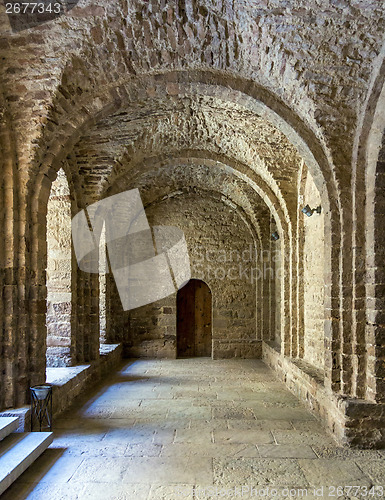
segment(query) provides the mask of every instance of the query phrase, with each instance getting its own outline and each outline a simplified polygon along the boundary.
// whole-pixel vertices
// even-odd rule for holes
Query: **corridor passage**
[[[119,371],[91,394],[55,422],[55,439],[52,445],[37,461],[4,495],[4,500],[33,499],[55,500],[64,499],[115,499],[124,500],[196,498],[270,498],[337,498],[336,486],[346,487],[338,498],[380,498],[385,481],[385,451],[349,450],[338,447],[321,425],[275,377],[274,373],[260,360],[212,360],[207,357],[172,360],[147,360],[127,361]],[[365,496],[365,491],[372,491],[373,495]]]

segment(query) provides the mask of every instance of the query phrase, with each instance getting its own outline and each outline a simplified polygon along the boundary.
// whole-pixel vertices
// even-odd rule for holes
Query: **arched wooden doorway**
[[[178,291],[177,298],[177,357],[196,357],[211,356],[212,350],[212,297],[210,289],[207,284],[200,280],[192,279],[183,288]]]

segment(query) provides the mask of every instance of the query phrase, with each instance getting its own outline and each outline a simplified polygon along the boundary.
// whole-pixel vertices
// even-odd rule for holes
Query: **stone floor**
[[[178,360],[142,360],[126,362],[123,368],[55,423],[55,439],[52,445],[38,460],[4,495],[3,500],[34,499],[54,500],[59,499],[130,499],[281,498],[380,498],[385,490],[385,451],[354,451],[338,447],[321,425],[275,377],[273,372],[259,360],[213,360],[205,358]]]

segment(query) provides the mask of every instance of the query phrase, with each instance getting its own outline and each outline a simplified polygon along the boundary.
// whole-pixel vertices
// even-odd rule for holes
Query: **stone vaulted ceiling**
[[[221,175],[230,176],[238,187],[231,195],[244,207],[258,205],[261,199],[294,218],[296,186],[299,168],[304,160],[294,134],[319,143],[335,184],[349,181],[351,158],[357,115],[365,99],[372,73],[383,44],[385,21],[385,4],[376,0],[328,1],[243,0],[179,1],[152,0],[84,1],[58,20],[12,34],[4,7],[0,6],[1,54],[1,88],[8,104],[19,164],[33,174],[56,162],[56,169],[64,163],[83,205],[109,192],[124,177],[129,178],[125,185],[153,188],[163,175],[174,188],[203,186],[225,190]],[[257,104],[262,101],[279,115],[276,122]],[[234,77],[242,82],[240,91],[231,83]],[[292,121],[286,129],[278,124],[280,119]],[[179,71],[185,75],[183,85],[178,80]],[[252,185],[254,195],[245,195]],[[196,168],[190,168],[195,157]],[[27,185],[32,177],[25,177]]]

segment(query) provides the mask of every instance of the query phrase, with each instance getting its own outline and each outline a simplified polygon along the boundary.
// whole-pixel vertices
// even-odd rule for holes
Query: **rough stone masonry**
[[[385,211],[385,89],[385,4],[376,0],[265,0],[258,2],[243,0],[85,0],[69,3],[63,15],[32,25],[12,26],[5,4],[0,7],[0,243],[0,384],[0,409],[13,409],[28,403],[28,387],[45,379],[46,366],[71,366],[98,361],[100,342],[122,343],[126,356],[176,357],[177,295],[124,314],[111,275],[101,277],[80,271],[71,251],[70,219],[91,203],[128,189],[138,188],[152,224],[171,224],[184,230],[192,262],[192,277],[207,282],[212,294],[212,357],[263,357],[324,422],[343,444],[382,448],[385,444],[385,227],[382,221]],[[308,218],[301,211],[305,205],[322,210]],[[253,261],[245,261],[241,256],[252,248]],[[270,239],[276,230],[279,240]]]

